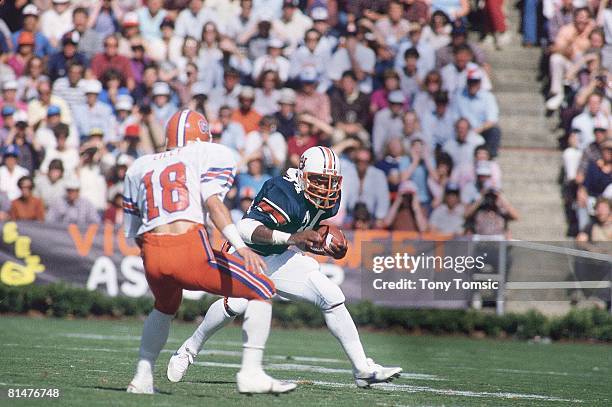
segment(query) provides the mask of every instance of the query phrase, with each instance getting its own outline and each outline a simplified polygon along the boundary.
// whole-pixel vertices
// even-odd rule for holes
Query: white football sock
[[[137,370],[135,380],[151,377],[154,369],[155,362],[159,355],[167,340],[171,322],[174,316],[162,313],[154,309],[145,320],[141,339],[140,352],[140,358],[137,366]]]
[[[225,309],[224,299],[220,299],[211,305],[205,315],[204,319],[190,338],[187,339],[183,345],[183,348],[188,348],[191,353],[197,355],[206,341],[217,331],[235,319],[235,316],[230,316]]]
[[[365,353],[359,337],[359,335],[353,320],[344,304],[342,304],[331,309],[323,311],[327,326],[331,332],[340,342],[346,354],[353,366],[353,370],[359,372],[364,372],[369,370]]]
[[[263,301],[250,300],[245,313],[243,327],[243,354],[241,372],[250,371],[261,371],[264,348],[269,334],[272,310],[271,303]]]

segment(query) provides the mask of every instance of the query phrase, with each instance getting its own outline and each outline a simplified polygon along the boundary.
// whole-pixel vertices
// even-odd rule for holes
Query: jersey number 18
[[[162,209],[168,213],[185,210],[189,205],[189,195],[186,186],[186,169],[183,163],[179,162],[168,166],[161,171],[159,175],[159,184],[161,187],[162,203]],[[154,171],[149,171],[143,178],[146,191],[147,213],[147,218],[150,221],[158,217],[160,213],[158,205],[155,201],[153,185],[153,179]]]

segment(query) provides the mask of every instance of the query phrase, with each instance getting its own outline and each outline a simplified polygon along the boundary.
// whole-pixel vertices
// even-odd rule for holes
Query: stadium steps
[[[519,210],[520,220],[511,223],[510,229],[514,238],[525,240],[554,241],[565,240],[565,223],[559,187],[557,183],[560,165],[560,153],[557,149],[557,138],[553,123],[544,116],[544,101],[539,91],[541,86],[536,78],[540,55],[540,50],[532,48],[521,48],[520,37],[514,28],[518,21],[518,15],[515,9],[510,9],[509,19],[511,26],[508,31],[512,33],[511,42],[503,47],[502,51],[495,51],[490,46],[486,48],[488,59],[492,67],[492,76],[494,91],[500,107],[500,125],[502,132],[502,145],[498,159],[503,175],[503,189],[510,202]]]

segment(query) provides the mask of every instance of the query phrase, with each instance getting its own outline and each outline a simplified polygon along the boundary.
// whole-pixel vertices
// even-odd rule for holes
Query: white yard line
[[[390,391],[398,391],[412,393],[423,392],[451,396],[458,396],[484,398],[518,399],[547,401],[556,402],[582,403],[582,400],[570,399],[566,399],[555,397],[542,395],[517,393],[499,392],[478,392],[447,389],[440,389],[423,386],[419,386],[385,383],[372,385],[373,388]],[[355,388],[356,385],[344,383],[319,381],[307,381],[307,383],[321,386],[337,388]],[[287,380],[296,383],[303,383],[305,381]]]
[[[492,370],[494,371],[504,373],[528,374],[541,375],[565,376],[567,377],[572,376],[584,376],[587,377],[593,375],[589,373],[571,373],[567,372],[545,371],[537,371],[527,370],[513,369],[497,368]]]

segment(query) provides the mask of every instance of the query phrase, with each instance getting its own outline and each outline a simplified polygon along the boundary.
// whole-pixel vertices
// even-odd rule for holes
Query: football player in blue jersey
[[[272,178],[263,185],[244,217],[238,224],[241,236],[251,249],[263,256],[268,268],[266,272],[275,285],[278,295],[286,299],[310,301],[322,310],[327,326],[340,343],[352,364],[355,381],[359,387],[366,387],[374,383],[387,382],[398,376],[403,369],[396,367],[382,367],[366,356],[355,325],[344,303],[345,298],[340,288],[320,271],[320,264],[301,250],[321,253],[321,236],[316,230],[321,222],[337,214],[340,203],[341,174],[339,158],[330,148],[317,146],[308,149],[302,154],[298,169],[289,169],[285,175]],[[211,305],[203,321],[191,337],[187,339],[170,359],[167,370],[168,379],[173,382],[180,381],[204,344],[215,332],[230,322],[238,315],[244,313],[248,301],[240,298],[223,298]],[[345,256],[347,248],[331,244],[324,249],[325,254],[338,259]]]

